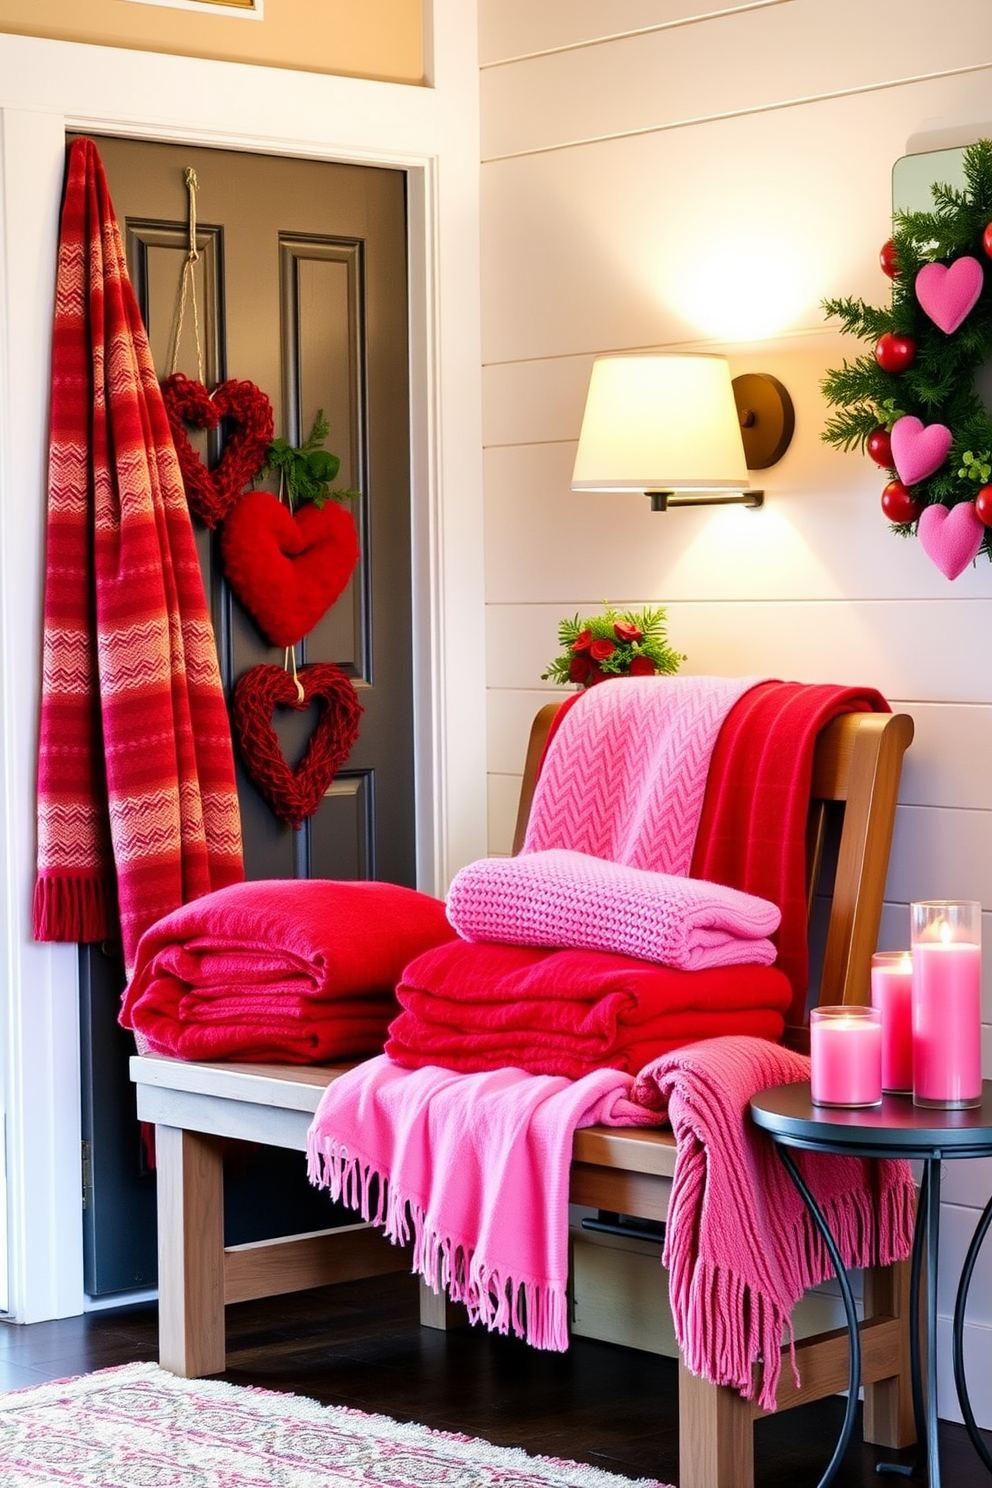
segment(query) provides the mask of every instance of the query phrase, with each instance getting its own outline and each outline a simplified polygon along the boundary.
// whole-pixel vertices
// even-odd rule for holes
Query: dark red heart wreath
[[[340,668],[330,663],[315,663],[300,668],[297,675],[304,694],[301,700],[293,675],[273,664],[259,664],[249,669],[236,682],[233,698],[234,723],[240,751],[249,775],[277,817],[298,830],[303,820],[315,812],[340,766],[345,762],[358,736],[362,707],[352,683]],[[275,706],[286,706],[300,712],[315,702],[319,708],[318,721],[295,772],[287,763],[271,721]]]
[[[263,466],[274,431],[273,411],[268,396],[252,382],[229,379],[219,384],[210,394],[204,384],[176,372],[162,381],[161,388],[190,509],[213,530],[224,518]],[[231,424],[217,465],[209,470],[189,442],[187,426],[213,430],[224,418]]]

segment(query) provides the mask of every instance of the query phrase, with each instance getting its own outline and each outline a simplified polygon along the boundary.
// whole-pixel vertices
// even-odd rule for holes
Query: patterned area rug
[[[222,1488],[454,1488],[663,1488],[659,1483],[624,1478],[590,1466],[547,1458],[340,1407],[326,1407],[301,1397],[207,1381],[186,1381],[148,1364],[136,1364],[0,1395],[0,1483],[10,1488]]]

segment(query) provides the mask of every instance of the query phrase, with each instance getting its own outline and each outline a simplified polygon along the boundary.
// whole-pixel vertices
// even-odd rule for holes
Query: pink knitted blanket
[[[310,1180],[378,1226],[397,1244],[413,1240],[413,1270],[466,1307],[472,1320],[505,1334],[510,1330],[538,1348],[567,1349],[568,1185],[573,1133],[584,1125],[639,1126],[660,1124],[665,1117],[628,1099],[633,1078],[614,1070],[598,1070],[575,1082],[560,1076],[531,1076],[511,1067],[467,1076],[431,1066],[407,1072],[381,1056],[355,1067],[329,1086],[316,1111],[307,1139]]]
[[[791,1334],[790,1313],[804,1291],[833,1274],[825,1247],[769,1138],[750,1123],[747,1102],[759,1090],[809,1078],[809,1059],[757,1038],[720,1038],[685,1046],[650,1063],[639,1075],[630,1094],[637,1103],[667,1112],[678,1144],[664,1250],[676,1336],[687,1368],[716,1383],[731,1385],[747,1398],[756,1396],[753,1366],[760,1358],[763,1366],[758,1400],[763,1408],[775,1410],[783,1333]],[[916,1192],[908,1162],[870,1161],[819,1153],[801,1153],[796,1159],[849,1267],[891,1263],[910,1254]]]
[[[483,859],[467,865],[452,879],[446,908],[450,922],[466,940],[611,951],[686,971],[743,964],[771,965],[777,952],[768,937],[777,929],[781,914],[773,903],[718,884],[630,867],[564,849],[550,849],[508,858]]]
[[[757,683],[758,678],[631,677],[590,688],[569,708],[550,741],[537,784],[523,849],[524,853],[561,847],[638,868],[688,876],[711,757],[722,722],[734,704]]]

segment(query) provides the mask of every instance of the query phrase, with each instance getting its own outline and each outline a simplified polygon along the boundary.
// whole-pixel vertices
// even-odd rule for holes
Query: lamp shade
[[[702,491],[747,490],[750,484],[728,361],[716,355],[659,355],[605,356],[594,360],[573,474],[572,490]]]

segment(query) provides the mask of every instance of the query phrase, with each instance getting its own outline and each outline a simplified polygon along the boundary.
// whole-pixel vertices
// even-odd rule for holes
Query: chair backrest
[[[877,942],[903,757],[915,730],[910,715],[862,712],[840,715],[822,730],[816,745],[807,832],[807,901],[811,946],[811,978],[819,1005],[866,1004],[870,1001],[870,961]],[[542,706],[531,725],[512,851],[519,852],[523,842],[543,752],[554,717],[563,703]],[[808,1026],[788,1027],[784,1040],[793,1047],[808,1050]]]

